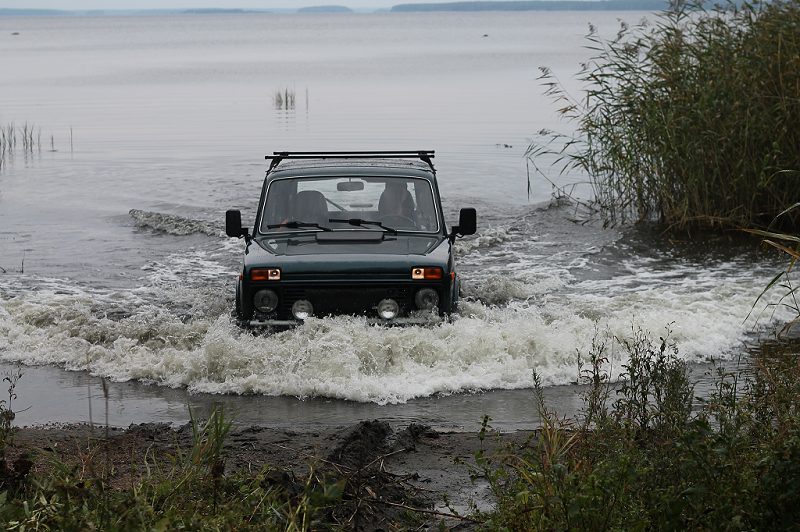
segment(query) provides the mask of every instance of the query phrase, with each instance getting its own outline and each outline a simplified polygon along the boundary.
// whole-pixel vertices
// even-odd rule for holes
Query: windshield
[[[277,179],[270,183],[259,229],[261,233],[319,230],[343,230],[364,229],[421,232],[438,232],[439,226],[430,183],[426,179],[393,177],[355,177],[344,176]]]

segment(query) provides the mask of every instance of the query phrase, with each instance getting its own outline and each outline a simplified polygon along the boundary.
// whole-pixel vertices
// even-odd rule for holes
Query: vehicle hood
[[[296,256],[342,254],[369,255],[377,254],[386,255],[424,255],[428,253],[443,241],[444,237],[437,235],[432,236],[377,234],[383,238],[371,238],[367,240],[352,240],[330,241],[319,241],[315,233],[308,235],[298,235],[290,237],[272,238],[259,238],[256,242],[263,251],[276,256]],[[376,232],[351,232],[355,235],[360,234],[372,237]]]
[[[449,262],[449,243],[445,237],[440,235],[396,235],[386,234],[380,239],[372,239],[364,241],[349,241],[323,242],[317,240],[314,233],[276,238],[268,237],[256,239],[248,246],[245,259],[247,269],[258,267],[279,267],[285,271],[330,272],[337,270],[355,271],[365,269],[372,271],[411,267],[424,265],[439,266],[446,269]]]

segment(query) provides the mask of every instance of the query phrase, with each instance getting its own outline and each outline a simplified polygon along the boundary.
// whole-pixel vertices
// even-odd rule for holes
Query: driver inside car
[[[407,189],[407,184],[404,182],[387,182],[385,189],[381,195],[379,202],[378,209],[381,216],[400,216],[411,219],[413,215],[415,207],[413,198]]]

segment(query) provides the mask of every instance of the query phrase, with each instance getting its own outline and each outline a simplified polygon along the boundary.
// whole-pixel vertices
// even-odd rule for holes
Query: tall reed
[[[285,88],[276,90],[273,96],[273,103],[275,108],[279,110],[287,110],[294,109],[295,107],[296,94],[294,89]]]
[[[16,129],[13,122],[5,125],[0,124],[0,142],[1,140],[4,151],[10,151],[14,149],[16,144]]]
[[[704,4],[673,0],[669,10],[657,15],[655,25],[645,21],[632,27],[623,24],[615,38],[606,41],[591,27],[588,48],[596,54],[577,75],[586,90],[579,100],[570,96],[548,68],[540,75],[549,96],[564,104],[558,113],[578,126],[573,136],[544,130],[541,140],[529,145],[527,156],[533,161],[542,156],[554,157],[562,172],[581,170],[590,176],[596,203],[609,224],[643,220],[659,220],[677,228],[763,227],[800,198],[800,149],[800,31],[800,0],[754,1],[705,9]],[[781,217],[785,228],[800,225],[800,211]]]
[[[6,154],[11,155],[15,150],[17,146],[17,138],[21,138],[23,152],[32,154],[37,147],[41,151],[41,127],[37,130],[33,124],[25,123],[21,127],[17,127],[11,122],[6,124],[0,124],[0,167],[4,163]]]

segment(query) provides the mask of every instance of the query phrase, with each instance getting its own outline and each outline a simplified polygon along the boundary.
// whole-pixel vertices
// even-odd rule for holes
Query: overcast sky
[[[137,9],[208,8],[234,8],[257,9],[284,8],[296,8],[326,5],[342,5],[352,8],[388,8],[401,3],[419,3],[432,0],[259,0],[0,0],[0,8],[54,9],[65,10]]]

